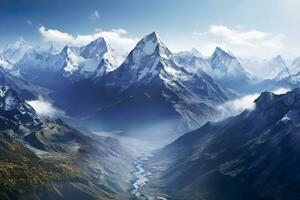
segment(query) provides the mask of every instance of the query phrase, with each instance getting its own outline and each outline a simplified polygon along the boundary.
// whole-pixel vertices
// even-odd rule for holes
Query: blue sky
[[[130,48],[139,38],[153,31],[157,31],[164,42],[174,51],[184,50],[195,47],[205,54],[211,53],[215,46],[220,46],[242,56],[269,57],[279,53],[289,57],[300,56],[300,40],[298,36],[300,29],[300,15],[297,10],[300,5],[296,0],[175,0],[76,0],[0,0],[0,46],[12,42],[19,36],[34,44],[47,44],[51,43],[80,45],[81,41],[76,36],[86,36],[101,32],[108,36],[117,47]],[[72,43],[66,36],[67,42],[60,38],[56,39],[51,33],[55,33],[64,33],[78,40]],[[109,34],[119,34],[117,39]]]

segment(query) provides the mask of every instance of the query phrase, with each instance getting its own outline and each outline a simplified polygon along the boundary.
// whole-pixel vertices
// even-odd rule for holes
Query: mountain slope
[[[300,180],[298,175],[298,168],[300,161],[298,154],[300,153],[298,136],[299,130],[299,108],[300,90],[297,89],[282,95],[276,95],[268,92],[262,93],[260,97],[255,100],[256,108],[251,111],[245,111],[239,115],[216,123],[208,123],[199,129],[186,134],[157,153],[148,163],[148,167],[153,174],[150,180],[150,184],[146,190],[152,192],[159,191],[166,195],[167,198],[176,199],[286,199],[296,199],[300,197],[298,192]]]
[[[42,96],[46,97],[48,93],[48,90],[42,87],[37,86],[17,75],[12,74],[0,66],[0,85],[4,86],[8,86],[13,89],[17,91],[19,95],[28,100],[30,100],[38,98],[38,96]]]
[[[0,199],[7,199],[79,199],[127,199],[131,196],[128,192],[129,187],[131,166],[132,159],[130,155],[115,138],[102,137],[91,134],[85,134],[71,127],[59,120],[51,121],[41,118],[35,113],[34,109],[18,96],[16,92],[3,85],[0,89],[0,172],[1,176],[0,185]]]

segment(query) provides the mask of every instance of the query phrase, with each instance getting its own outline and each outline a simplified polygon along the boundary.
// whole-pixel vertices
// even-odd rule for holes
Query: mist
[[[53,106],[53,105],[51,102],[47,101],[41,97],[40,96],[37,100],[27,101],[27,103],[33,107],[38,115],[42,117],[51,118],[56,118],[65,117],[65,115],[64,111],[61,110]]]
[[[221,120],[228,117],[237,115],[245,110],[251,110],[255,109],[255,105],[254,101],[261,95],[258,93],[252,93],[254,94],[250,94],[240,97],[240,98],[225,102],[225,103],[218,106],[217,105],[217,110],[220,114],[217,120]],[[289,91],[291,89],[285,88],[278,88],[270,92],[278,95],[283,94]]]

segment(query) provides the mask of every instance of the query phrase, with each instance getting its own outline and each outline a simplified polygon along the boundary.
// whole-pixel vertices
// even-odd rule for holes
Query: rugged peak
[[[159,41],[160,40],[158,35],[155,31],[149,34],[144,37],[146,39],[156,40]]]
[[[157,33],[155,32],[150,33],[152,34],[147,35],[139,41],[135,48],[135,50],[138,49],[142,51],[143,51],[144,54],[147,55],[157,54],[162,57],[168,57],[172,54],[171,52],[164,44],[160,39]]]
[[[23,38],[19,38],[15,43],[11,44],[9,44],[4,48],[2,52],[1,52],[5,59],[9,61],[10,63],[14,64],[22,58],[26,52],[33,47],[26,43],[26,42]]]
[[[286,67],[286,64],[284,60],[281,55],[277,55],[276,57],[272,58],[270,62],[272,62],[270,63],[276,66],[282,67]]]
[[[108,45],[107,43],[103,37],[100,37],[95,40],[91,42],[87,45],[80,48],[80,55],[85,58],[87,58],[102,57],[109,49]]]
[[[193,56],[198,57],[202,57],[202,55],[196,48],[192,48],[190,51]]]
[[[212,57],[212,59],[216,58],[217,57],[221,58],[226,57],[234,58],[235,57],[221,48],[220,47],[216,47],[216,48],[211,57]]]
[[[287,78],[291,75],[289,69],[286,67],[284,68],[279,72],[275,78],[275,80],[279,81],[283,79]]]
[[[17,48],[23,46],[27,46],[28,45],[26,41],[21,37],[19,37],[13,45],[13,46]]]

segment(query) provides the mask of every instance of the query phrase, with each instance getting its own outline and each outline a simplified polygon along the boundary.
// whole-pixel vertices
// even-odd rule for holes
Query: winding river
[[[133,183],[133,187],[134,189],[130,192],[133,193],[138,200],[167,200],[166,198],[160,197],[154,197],[144,194],[139,191],[139,189],[145,185],[149,180],[147,177],[151,175],[151,172],[146,171],[143,167],[143,161],[145,161],[149,159],[152,155],[150,154],[144,154],[143,156],[137,159],[134,163],[135,166],[137,170],[136,170],[133,174],[136,179],[137,180]]]

